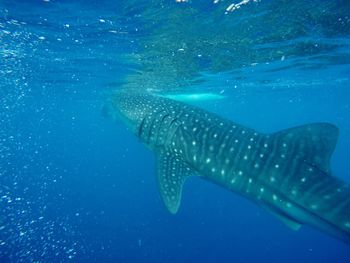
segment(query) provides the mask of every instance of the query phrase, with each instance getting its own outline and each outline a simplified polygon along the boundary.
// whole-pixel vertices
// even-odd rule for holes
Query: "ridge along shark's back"
[[[160,192],[165,205],[171,213],[176,213],[180,205],[182,187],[187,177],[197,175],[247,197],[274,214],[293,229],[299,229],[302,224],[308,224],[344,241],[350,242],[350,190],[348,185],[331,175],[329,164],[338,136],[338,129],[333,125],[326,123],[309,124],[268,135],[259,133],[206,111],[177,101],[147,94],[129,94],[119,91],[113,101],[114,108],[130,128],[157,156],[157,175]]]

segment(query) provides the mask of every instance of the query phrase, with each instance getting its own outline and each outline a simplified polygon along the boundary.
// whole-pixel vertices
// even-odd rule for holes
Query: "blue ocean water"
[[[207,0],[200,1],[150,0],[92,1],[41,0],[21,1],[0,0],[0,262],[294,262],[350,262],[350,249],[348,245],[306,226],[295,233],[272,215],[243,198],[198,178],[192,178],[186,183],[180,210],[177,215],[170,215],[163,206],[156,186],[154,154],[148,150],[120,123],[116,123],[103,112],[104,105],[116,89],[126,88],[163,94],[220,94],[189,102],[264,133],[312,122],[325,121],[338,125],[340,132],[339,142],[332,159],[332,172],[349,183],[350,115],[350,2],[345,0],[323,1],[263,0],[259,1]]]

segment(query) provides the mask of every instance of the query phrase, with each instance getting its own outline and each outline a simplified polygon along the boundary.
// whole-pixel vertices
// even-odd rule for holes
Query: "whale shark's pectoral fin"
[[[299,222],[298,222],[292,218],[287,215],[273,209],[267,206],[262,205],[263,209],[264,208],[272,214],[276,216],[279,219],[287,226],[291,229],[295,231],[297,231],[301,228],[302,224]]]
[[[157,176],[159,189],[161,197],[165,205],[169,211],[173,214],[177,213],[180,205],[182,189],[185,179],[194,173],[187,163],[183,161],[169,152],[161,151],[157,159]]]
[[[301,227],[302,225],[298,222],[297,222],[294,220],[284,215],[278,213],[272,212],[275,216],[280,219],[283,223],[291,229],[295,231],[298,231]]]

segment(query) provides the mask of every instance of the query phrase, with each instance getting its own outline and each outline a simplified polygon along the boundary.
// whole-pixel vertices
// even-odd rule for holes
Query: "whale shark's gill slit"
[[[147,143],[150,144],[151,142],[152,137],[150,136],[152,136],[152,132],[154,132],[155,128],[155,123],[158,119],[158,115],[161,115],[162,112],[166,112],[163,109],[158,111],[157,111],[152,114],[152,120],[150,124],[150,127],[149,128],[147,137],[145,138]],[[153,135],[157,137],[157,134],[155,134]]]
[[[157,133],[156,144],[157,145],[161,145],[162,143],[163,142],[159,140],[159,137],[161,137],[162,129],[166,127],[163,126],[165,125],[164,122],[166,118],[170,116],[169,114],[165,114],[160,121]]]
[[[180,126],[178,122],[178,118],[174,118],[170,123],[168,131],[166,138],[168,138],[165,140],[171,142],[173,139],[175,135],[177,130]]]
[[[143,128],[145,124],[146,117],[144,118],[143,118],[138,130],[138,137],[141,138],[142,134]]]

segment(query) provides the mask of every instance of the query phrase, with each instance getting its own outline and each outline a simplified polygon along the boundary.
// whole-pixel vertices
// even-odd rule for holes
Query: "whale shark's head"
[[[111,102],[113,115],[126,124],[126,126],[150,148],[162,146],[170,142],[181,123],[177,117],[186,107],[185,105],[170,99],[144,92],[145,93],[137,93],[121,91],[118,91],[113,98]]]
[[[157,109],[157,97],[149,94],[143,93],[137,93],[121,91],[117,91],[112,100],[113,111],[116,115],[117,119],[121,120],[132,132],[138,136],[139,130],[146,118],[150,116],[153,111]]]
[[[141,124],[143,120],[146,115],[146,110],[147,108],[145,104],[140,101],[139,96],[122,91],[117,91],[113,97],[112,101],[113,111],[117,119],[123,122],[132,132],[136,133],[138,128]]]

